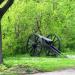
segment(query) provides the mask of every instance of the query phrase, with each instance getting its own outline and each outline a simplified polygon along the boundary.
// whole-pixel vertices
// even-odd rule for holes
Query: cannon
[[[43,53],[41,52],[44,52],[46,56],[57,56],[61,54],[60,45],[60,39],[56,34],[52,34],[47,36],[46,37],[35,33],[36,34],[31,34],[28,38],[26,48],[28,52],[31,56],[39,56]]]

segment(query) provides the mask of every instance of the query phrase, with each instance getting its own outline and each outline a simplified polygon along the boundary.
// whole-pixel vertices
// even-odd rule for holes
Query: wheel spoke
[[[57,36],[54,36],[53,41],[55,41],[56,37]]]
[[[60,50],[60,42],[59,37],[55,34],[49,36],[47,37],[53,41],[51,45],[53,45],[56,49]],[[50,51],[52,50],[49,51],[53,54],[54,52],[54,56],[55,55],[54,51]]]
[[[31,56],[32,55],[39,55],[41,49],[41,45],[39,41],[39,38],[35,35],[34,34],[30,36],[27,43],[27,49]]]
[[[58,42],[58,39],[57,39],[52,42],[54,43]]]

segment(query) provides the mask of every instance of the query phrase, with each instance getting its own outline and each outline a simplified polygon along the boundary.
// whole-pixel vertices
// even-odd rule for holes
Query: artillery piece
[[[40,56],[41,52],[44,51],[45,51],[46,56],[57,56],[61,54],[60,45],[60,38],[55,34],[47,35],[49,36],[45,37],[35,33],[36,34],[31,34],[28,39],[27,42],[27,44],[26,49],[27,49],[29,54],[32,56]]]

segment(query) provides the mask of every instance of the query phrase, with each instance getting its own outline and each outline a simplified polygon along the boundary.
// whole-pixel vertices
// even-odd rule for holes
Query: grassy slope
[[[4,64],[9,67],[11,67],[17,65],[25,65],[26,67],[26,65],[31,67],[36,68],[41,71],[53,71],[54,70],[66,68],[75,67],[75,59],[59,58],[53,58],[39,57],[25,57],[23,54],[22,56],[10,57],[4,59]]]

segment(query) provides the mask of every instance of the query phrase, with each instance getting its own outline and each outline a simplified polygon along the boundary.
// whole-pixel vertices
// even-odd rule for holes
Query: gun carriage
[[[45,37],[35,33],[36,34],[31,34],[28,39],[26,49],[27,49],[29,54],[32,56],[40,56],[40,55],[42,52],[43,50],[45,52],[46,56],[57,56],[61,54],[60,47],[60,38],[55,34],[47,35],[49,36]]]

